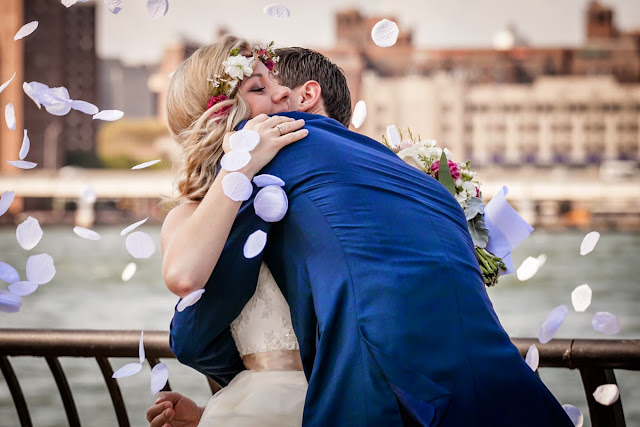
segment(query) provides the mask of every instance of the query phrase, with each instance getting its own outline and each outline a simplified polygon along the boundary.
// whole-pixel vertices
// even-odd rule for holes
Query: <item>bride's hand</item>
[[[307,136],[308,132],[306,129],[302,129],[305,123],[303,119],[295,120],[291,118],[282,116],[274,116],[270,117],[265,114],[261,114],[248,121],[243,129],[253,130],[259,133],[260,137],[260,142],[251,152],[251,161],[243,168],[239,171],[251,179],[259,171],[271,161],[282,148]],[[229,138],[234,132],[228,132],[224,138],[223,147],[225,152],[229,152]]]
[[[172,427],[196,427],[200,420],[204,408],[199,407],[190,399],[176,392],[162,392],[158,397],[156,404],[147,410],[146,418],[149,423],[150,427],[163,427],[168,425]]]

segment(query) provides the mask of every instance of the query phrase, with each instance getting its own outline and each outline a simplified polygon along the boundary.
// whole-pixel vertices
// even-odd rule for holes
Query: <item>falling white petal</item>
[[[144,331],[141,331],[141,333],[139,343],[139,360],[141,364],[144,362],[145,358],[144,339]]]
[[[77,226],[73,228],[73,232],[77,235],[83,238],[90,240],[100,240],[101,238],[100,234],[92,230]]]
[[[115,121],[120,119],[124,116],[124,112],[123,112],[119,110],[104,110],[92,116],[94,120],[112,121]]]
[[[248,237],[243,248],[243,251],[245,258],[249,259],[253,258],[262,252],[266,244],[267,234],[261,230],[257,230]]]
[[[134,230],[136,228],[144,223],[148,220],[148,217],[144,219],[134,223],[130,225],[123,229],[120,233],[121,236],[123,236]]]
[[[538,270],[546,263],[547,259],[547,255],[543,253],[537,257],[538,263]]]
[[[142,368],[142,363],[130,363],[125,365],[112,374],[112,378],[122,378],[132,376],[138,373]]]
[[[104,0],[104,2],[109,11],[114,14],[118,14],[122,9],[122,5],[123,1],[121,0]]]
[[[13,191],[4,191],[0,197],[0,216],[4,214],[8,209],[12,203],[15,197],[15,192]]]
[[[393,147],[397,147],[401,142],[401,140],[399,132],[396,126],[394,125],[389,125],[386,130],[388,143],[393,149]]]
[[[223,156],[221,160],[220,165],[224,170],[231,172],[236,171],[242,168],[248,164],[251,159],[251,156],[249,152],[231,151]]]
[[[24,82],[23,85],[23,89],[24,93],[32,99],[39,109],[40,107],[41,109],[41,104],[37,95],[38,95],[33,86],[29,83]]]
[[[268,185],[284,186],[285,182],[280,178],[276,176],[268,174],[262,174],[260,175],[254,176],[253,181],[257,187],[264,187]]]
[[[539,363],[539,352],[535,344],[532,344],[529,348],[527,353],[526,356],[525,360],[527,364],[534,372],[538,369]]]
[[[87,2],[91,0],[62,0],[62,4],[66,7],[68,8],[77,3],[78,2]]]
[[[157,18],[165,16],[168,10],[169,5],[167,0],[147,0],[147,8],[149,15],[153,18]]]
[[[129,262],[122,272],[121,277],[122,281],[127,282],[125,281],[129,281],[132,278],[135,273],[137,269],[137,265],[133,262]]]
[[[205,289],[200,289],[190,293],[180,300],[177,306],[177,311],[182,312],[186,308],[193,305],[200,300],[201,296],[205,291]]]
[[[38,287],[38,285],[32,282],[28,281],[19,281],[14,283],[13,283],[8,286],[9,291],[15,295],[20,296],[25,296],[30,294],[34,292]]]
[[[518,268],[516,271],[516,277],[521,281],[525,281],[533,277],[537,272],[539,268],[540,264],[538,258],[531,257],[527,257]]]
[[[585,255],[591,252],[594,248],[598,241],[600,237],[600,233],[595,231],[586,234],[581,244],[580,251],[580,255]]]
[[[19,244],[23,249],[29,250],[35,247],[43,236],[43,232],[37,219],[29,216],[26,220],[17,226],[16,231],[16,237]]]
[[[24,133],[23,140],[21,148],[19,152],[19,156],[20,160],[22,160],[27,156],[30,149],[30,142],[29,138],[27,134],[27,130],[25,129],[24,128]]]
[[[0,262],[0,280],[4,281],[11,284],[19,281],[19,275],[16,269],[11,265],[4,262]]]
[[[371,32],[372,39],[377,46],[384,47],[388,47],[392,46],[396,43],[399,32],[398,27],[396,23],[387,19],[383,19],[375,24]]]
[[[608,406],[616,402],[619,398],[619,390],[617,385],[613,384],[603,384],[596,388],[596,389],[593,393],[594,399],[599,403],[603,405]]]
[[[263,10],[264,13],[274,18],[278,19],[282,19],[290,17],[290,13],[289,9],[282,5],[276,4],[267,5]]]
[[[355,104],[352,118],[352,122],[353,126],[357,129],[363,124],[366,118],[367,113],[367,109],[365,101],[361,100]]]
[[[16,75],[15,71],[13,75],[8,81],[7,81],[0,86],[0,93],[10,84]]]
[[[562,407],[573,423],[575,427],[582,427],[583,425],[584,419],[583,415],[579,409],[572,405],[568,404],[564,404]]]
[[[47,112],[53,115],[58,116],[64,116],[68,114],[71,110],[71,103],[64,101],[58,101],[48,104],[43,104]]]
[[[288,209],[288,199],[286,194],[280,186],[271,185],[262,188],[256,195],[254,199],[254,207],[256,214],[266,222],[276,222],[281,220],[285,215]]]
[[[224,177],[222,181],[222,186],[224,194],[232,200],[235,201],[244,201],[249,199],[253,191],[252,185],[248,178],[243,174],[239,172],[232,172]]]
[[[128,235],[126,239],[125,244],[127,250],[133,257],[138,258],[149,258],[155,251],[155,245],[152,239],[147,233],[137,231]]]
[[[88,102],[80,100],[73,100],[70,105],[72,109],[82,112],[86,114],[93,115],[97,114],[99,111],[98,107]]]
[[[15,130],[16,126],[15,111],[13,106],[12,103],[8,103],[6,107],[5,108],[5,118],[7,126],[10,130]]]
[[[61,102],[70,104],[72,102],[67,87],[59,87],[49,88],[46,92],[46,98],[44,100],[46,104],[47,100],[53,103],[57,102]],[[47,85],[42,85],[45,86]]]
[[[562,323],[565,319],[568,313],[568,309],[566,305],[560,305],[551,311],[541,326],[539,330],[538,335],[539,341],[543,344],[548,343],[553,337]]]
[[[135,170],[142,169],[153,165],[160,162],[161,160],[162,159],[158,159],[150,161],[131,167],[133,168],[130,169]]]
[[[28,280],[39,285],[45,284],[52,280],[56,272],[53,259],[50,255],[43,253],[44,254],[34,255],[28,258],[26,265],[26,274]]]
[[[38,25],[38,21],[33,21],[31,22],[26,24],[22,26],[14,36],[14,40],[19,40],[29,35],[35,31],[37,29]]]
[[[620,331],[621,327],[621,323],[619,319],[614,315],[608,312],[597,312],[593,317],[592,321],[592,325],[595,330],[602,333],[609,335],[616,334]]]
[[[20,160],[18,161],[6,161],[10,164],[15,167],[22,169],[31,169],[36,167],[37,163],[26,161]]]
[[[150,388],[152,395],[154,395],[163,389],[167,383],[169,374],[168,369],[166,365],[162,363],[159,363],[152,368],[151,375]]]
[[[245,152],[250,152],[257,146],[260,141],[260,134],[255,131],[247,129],[243,129],[232,134],[229,139],[229,144],[230,148],[234,151]]]
[[[80,197],[83,201],[90,204],[95,202],[97,199],[97,194],[95,190],[95,189],[90,186],[87,186],[83,188],[81,192]]]
[[[592,295],[592,291],[588,284],[584,284],[577,287],[572,291],[571,295],[571,299],[575,312],[584,312],[588,308],[591,303]]]
[[[22,298],[16,295],[15,295],[8,291],[4,290],[0,290],[0,311],[8,313],[14,313],[19,311],[22,304]]]

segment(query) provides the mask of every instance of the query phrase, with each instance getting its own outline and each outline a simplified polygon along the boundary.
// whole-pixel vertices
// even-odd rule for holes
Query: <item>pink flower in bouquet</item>
[[[447,161],[451,175],[454,181],[457,180],[460,176],[460,169],[459,165],[451,160],[447,160]],[[438,173],[440,162],[439,160],[433,163],[431,167],[431,171],[434,177],[434,178],[438,179]]]

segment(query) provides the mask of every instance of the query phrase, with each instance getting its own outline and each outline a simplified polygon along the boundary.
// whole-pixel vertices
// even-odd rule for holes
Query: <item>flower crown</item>
[[[248,57],[240,54],[240,48],[230,49],[228,58],[222,63],[224,70],[222,75],[214,75],[213,79],[207,79],[211,84],[212,88],[211,92],[212,94],[207,106],[207,110],[216,104],[231,98],[234,95],[238,85],[238,81],[243,79],[252,75],[256,58],[262,61],[269,71],[278,74],[274,70],[275,64],[278,62],[279,58],[273,49],[274,42],[272,41],[266,47],[254,46],[252,56]],[[227,106],[212,114],[212,117],[225,115],[230,110],[231,106]]]

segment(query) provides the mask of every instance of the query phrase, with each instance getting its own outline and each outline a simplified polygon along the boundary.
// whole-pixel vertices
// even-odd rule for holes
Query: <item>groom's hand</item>
[[[179,393],[173,392],[161,392],[155,404],[147,410],[146,417],[151,427],[196,427],[200,420],[204,408],[198,407],[195,402]]]

